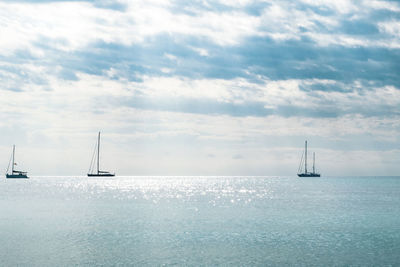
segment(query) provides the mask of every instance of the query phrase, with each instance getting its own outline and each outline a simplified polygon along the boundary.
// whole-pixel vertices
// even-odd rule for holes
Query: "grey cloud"
[[[241,104],[222,102],[211,99],[199,99],[177,98],[165,98],[133,97],[129,99],[119,100],[113,100],[121,104],[135,108],[142,109],[159,110],[177,112],[200,114],[207,114],[211,115],[214,114],[236,116],[240,117],[249,116],[266,116],[272,114],[272,110],[264,107],[264,103],[258,102],[248,102]]]

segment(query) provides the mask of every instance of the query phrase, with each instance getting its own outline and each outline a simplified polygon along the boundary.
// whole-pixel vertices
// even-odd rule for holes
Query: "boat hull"
[[[320,177],[320,174],[316,173],[301,173],[303,174],[298,174],[298,177]]]
[[[14,174],[6,174],[6,178],[8,179],[12,178],[17,179],[28,179],[29,177],[27,175],[21,174],[16,175]]]
[[[114,177],[115,175],[116,174],[106,173],[104,174],[87,174],[88,177]]]

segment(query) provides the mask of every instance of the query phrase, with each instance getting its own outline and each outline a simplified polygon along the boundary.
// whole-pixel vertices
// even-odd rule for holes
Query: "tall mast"
[[[305,141],[305,173],[307,173],[307,141]]]
[[[14,164],[14,159],[15,155],[14,157],[15,153],[15,145],[13,145],[13,149],[12,160],[12,173],[11,174],[15,173],[14,172],[14,168],[15,162]]]
[[[313,173],[315,173],[315,152],[313,152]]]
[[[98,144],[97,159],[97,174],[99,174],[99,158],[100,144],[100,131],[98,134]]]

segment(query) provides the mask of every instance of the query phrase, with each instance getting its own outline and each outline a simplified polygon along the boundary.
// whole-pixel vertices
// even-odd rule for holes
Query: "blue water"
[[[106,265],[240,265],[255,266],[259,265],[374,266],[400,265],[400,177],[334,177],[308,178],[286,177],[126,177],[104,178],[69,177],[33,177],[28,180],[0,180],[0,266],[20,265],[39,266]]]

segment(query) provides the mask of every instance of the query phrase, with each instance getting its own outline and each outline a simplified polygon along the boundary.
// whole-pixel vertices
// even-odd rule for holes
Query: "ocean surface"
[[[294,177],[125,177],[103,178],[71,177],[33,177],[28,180],[6,179],[2,177],[0,181],[0,266],[91,266],[96,265],[115,266],[204,265],[263,266],[267,265],[324,266],[400,266],[400,177],[339,177],[299,178]]]

